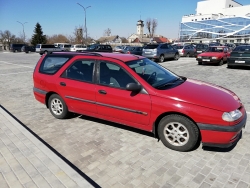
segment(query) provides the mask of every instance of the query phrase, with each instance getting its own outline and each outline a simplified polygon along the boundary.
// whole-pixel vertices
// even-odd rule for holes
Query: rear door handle
[[[60,82],[61,87],[62,86],[66,86],[66,83],[62,82]]]
[[[108,93],[104,90],[100,90],[98,91],[100,94],[104,94],[104,95]]]

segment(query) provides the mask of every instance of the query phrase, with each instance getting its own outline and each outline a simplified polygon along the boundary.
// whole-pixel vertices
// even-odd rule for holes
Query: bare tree
[[[78,26],[78,27],[76,26],[74,30],[73,34],[75,37],[75,43],[79,43],[78,44],[80,43],[87,44],[89,40],[87,39],[89,38],[88,36],[86,40],[86,38],[83,37],[83,33],[85,33],[85,28],[82,26]]]
[[[3,31],[5,32],[0,31],[0,37],[2,41],[2,42],[6,48],[6,45],[9,49],[11,43],[13,42],[17,42],[14,40],[16,39],[15,35],[11,34],[12,33],[8,30]]]
[[[51,36],[47,36],[47,42],[48,44],[61,43],[68,43],[69,41],[67,37],[61,34],[55,35],[57,34]]]
[[[148,30],[149,33],[149,37],[152,38],[153,38],[153,37],[155,34],[156,29],[158,25],[158,23],[156,19],[154,19],[148,18],[146,21],[146,26]]]
[[[111,36],[111,29],[109,28],[104,31],[104,36]]]

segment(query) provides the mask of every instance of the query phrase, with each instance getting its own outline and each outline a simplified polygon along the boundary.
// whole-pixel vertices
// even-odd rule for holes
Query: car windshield
[[[145,49],[155,49],[159,46],[157,45],[148,45],[143,48]]]
[[[153,87],[157,89],[164,89],[167,87],[165,86],[173,85],[175,84],[177,80],[181,80],[183,79],[179,77],[170,71],[156,63],[146,58],[142,59],[141,59],[133,61],[126,63],[131,69],[135,72],[149,84]]]
[[[209,47],[207,51],[208,52],[223,52],[223,48],[221,47]]]
[[[183,46],[175,46],[176,49],[183,49]]]
[[[250,46],[238,46],[232,51],[246,51],[250,52]]]

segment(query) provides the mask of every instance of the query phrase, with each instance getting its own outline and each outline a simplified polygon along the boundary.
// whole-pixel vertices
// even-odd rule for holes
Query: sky
[[[17,37],[21,37],[23,32],[23,25],[25,30],[26,39],[30,39],[34,33],[34,29],[37,22],[40,24],[42,28],[43,34],[51,36],[55,34],[61,34],[66,36],[73,35],[75,28],[84,25],[85,16],[83,8],[76,3],[80,3],[84,7],[92,6],[86,9],[86,23],[89,36],[95,39],[97,39],[103,36],[106,29],[111,28],[111,35],[118,35],[126,38],[136,32],[136,27],[137,21],[141,19],[145,23],[148,18],[156,19],[158,23],[155,33],[173,39],[178,37],[180,23],[183,15],[191,14],[195,14],[196,5],[199,0],[145,0],[41,0],[0,0],[0,30],[3,31],[8,30]],[[249,5],[250,1],[248,0],[236,0],[243,5]],[[145,25],[144,27],[144,33],[148,33]]]

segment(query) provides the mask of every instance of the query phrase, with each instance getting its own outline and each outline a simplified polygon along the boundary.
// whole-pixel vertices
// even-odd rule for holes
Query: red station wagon
[[[158,64],[144,57],[130,54],[85,52],[86,53],[74,52],[56,52],[52,54],[43,55],[38,62],[33,74],[34,86],[33,91],[36,99],[47,106],[53,116],[59,119],[67,118],[70,112],[86,115],[115,122],[154,133],[155,136],[160,139],[165,146],[174,150],[183,151],[188,151],[194,149],[197,143],[201,141],[205,146],[229,147],[238,141],[243,127],[245,126],[247,117],[245,109],[238,96],[230,90],[211,84],[177,75]]]
[[[222,65],[227,62],[227,56],[229,55],[229,51],[227,47],[225,46],[210,46],[206,51],[198,55],[196,59],[197,60],[199,65],[204,64],[213,64]]]

